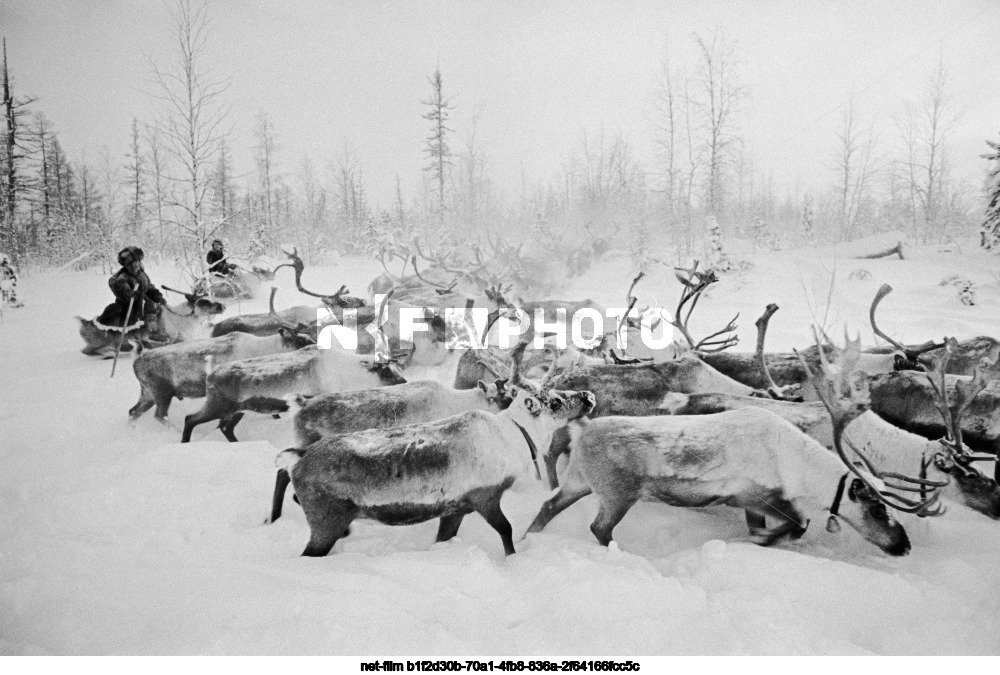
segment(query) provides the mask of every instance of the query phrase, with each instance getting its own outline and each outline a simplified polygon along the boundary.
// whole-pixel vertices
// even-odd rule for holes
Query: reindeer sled
[[[227,275],[215,274],[209,274],[198,279],[194,286],[194,293],[213,298],[228,299],[251,299],[257,297],[260,290],[262,279],[256,271],[249,272],[241,268],[236,268]]]
[[[151,326],[136,308],[129,310],[127,318],[115,302],[108,305],[102,313],[93,319],[75,318],[79,323],[79,333],[85,344],[81,353],[106,359],[114,358],[117,349],[127,352],[135,348],[156,347],[196,339],[199,327],[212,317],[225,311],[225,306],[198,293],[184,293],[164,286],[163,288],[183,295],[186,302],[164,306],[162,312],[158,318],[159,326]],[[155,333],[167,339],[156,340],[150,337]]]

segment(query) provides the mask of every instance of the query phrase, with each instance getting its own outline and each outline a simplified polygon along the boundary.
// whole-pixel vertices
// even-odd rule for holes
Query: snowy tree
[[[1000,143],[987,140],[987,144],[992,151],[981,156],[993,163],[988,174],[987,182],[985,187],[986,207],[985,217],[981,229],[981,247],[1000,253]]]
[[[803,203],[801,217],[801,223],[802,231],[807,241],[810,245],[814,245],[815,241],[814,210],[811,196],[806,194],[803,199]]]
[[[266,228],[273,238],[275,234],[278,209],[274,203],[277,197],[275,185],[275,158],[277,151],[277,142],[272,121],[265,111],[259,111],[256,121],[254,155],[257,170],[258,188],[260,195],[261,217]]]
[[[441,219],[445,210],[445,191],[448,169],[451,165],[452,152],[449,146],[447,134],[454,131],[447,127],[449,112],[453,107],[443,95],[443,81],[439,67],[428,80],[432,87],[432,94],[430,98],[421,102],[430,108],[422,117],[431,122],[431,134],[426,140],[424,151],[430,161],[425,169],[429,171],[436,185],[438,194],[437,207]]]
[[[28,187],[26,179],[22,174],[29,150],[27,133],[20,123],[33,99],[17,99],[13,93],[14,87],[9,71],[5,37],[2,44],[3,52],[2,70],[0,70],[0,84],[2,84],[2,112],[4,120],[3,139],[0,143],[0,246],[11,255],[15,257],[24,249],[25,241],[24,233],[19,231],[16,221],[19,203]]]
[[[721,226],[714,214],[708,214],[707,220],[709,252],[708,257],[708,265],[710,270],[718,272],[724,272],[733,269],[733,265],[726,255],[723,249],[723,239]]]
[[[141,150],[141,140],[138,120],[133,118],[131,128],[130,146],[126,158],[127,181],[130,199],[129,214],[130,238],[140,234],[145,219],[144,215],[145,193],[145,159]]]

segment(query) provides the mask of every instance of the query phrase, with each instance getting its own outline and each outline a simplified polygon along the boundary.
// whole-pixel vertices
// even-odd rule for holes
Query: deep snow
[[[292,442],[289,420],[246,419],[236,430],[243,443],[228,445],[212,424],[199,427],[190,445],[178,445],[183,415],[200,407],[201,400],[175,402],[170,416],[176,428],[163,428],[149,413],[132,427],[125,420],[139,393],[127,354],[110,380],[111,362],[84,356],[73,315],[94,316],[110,298],[103,273],[49,272],[22,278],[23,309],[5,311],[0,332],[0,654],[455,654],[518,655],[804,653],[1000,653],[1000,524],[952,503],[943,518],[924,521],[902,515],[915,547],[907,558],[889,559],[848,528],[834,536],[814,522],[803,539],[766,549],[748,543],[742,512],[724,507],[690,511],[646,502],[635,506],[615,531],[618,547],[600,548],[588,530],[597,505],[588,497],[555,519],[544,532],[517,543],[519,553],[505,560],[498,536],[477,515],[467,517],[455,541],[435,545],[436,522],[397,528],[360,520],[327,558],[299,558],[309,533],[300,509],[288,500],[282,520],[266,527],[276,454]],[[696,334],[721,325],[740,310],[741,349],[753,349],[755,319],[772,300],[782,308],[771,321],[768,349],[806,346],[813,315],[840,334],[845,321],[871,344],[866,308],[880,283],[896,287],[879,310],[881,328],[906,342],[989,334],[1000,337],[1000,258],[977,253],[911,251],[907,260],[835,260],[806,251],[754,255],[753,270],[728,274],[699,306]],[[566,293],[619,306],[634,272],[629,261],[612,255]],[[337,267],[306,269],[307,286],[332,289],[345,282],[360,295],[378,270],[372,263],[346,259]],[[547,495],[540,487],[506,495],[503,506],[519,537]],[[661,266],[636,289],[641,303],[673,306],[679,289],[669,269]],[[956,271],[978,282],[978,305],[959,304],[954,287],[936,284]],[[304,302],[282,271],[278,307]],[[171,270],[152,268],[156,283],[177,283]],[[868,281],[847,278],[861,267],[872,274]],[[263,309],[263,300],[242,304],[243,312]]]

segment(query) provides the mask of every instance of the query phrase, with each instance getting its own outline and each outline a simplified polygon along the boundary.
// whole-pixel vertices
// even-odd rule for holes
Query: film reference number
[[[507,672],[575,672],[579,671],[600,672],[617,672],[640,671],[640,665],[632,661],[593,660],[564,660],[559,662],[542,660],[504,660],[499,662],[470,660],[464,661],[434,661],[430,660],[398,662],[386,660],[373,662],[362,662],[360,670],[376,672],[474,672],[502,671]]]

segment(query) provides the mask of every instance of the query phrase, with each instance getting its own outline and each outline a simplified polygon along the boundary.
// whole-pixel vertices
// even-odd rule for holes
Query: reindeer
[[[283,396],[299,393],[308,396],[398,384],[407,381],[396,368],[394,360],[375,359],[334,347],[329,349],[310,346],[291,353],[269,355],[225,364],[209,375],[206,385],[206,402],[201,410],[186,417],[182,442],[188,442],[195,426],[221,418],[220,429],[228,440],[236,442],[233,431],[246,410],[273,414],[287,411],[288,406]],[[445,336],[445,321],[437,314],[428,317],[429,331],[414,333],[414,347],[406,367],[449,367],[459,357],[443,347]]]
[[[205,397],[205,382],[213,367],[240,360],[278,353],[291,352],[315,343],[310,325],[295,325],[281,321],[274,312],[273,300],[277,289],[272,287],[269,305],[272,316],[282,324],[278,334],[261,337],[241,332],[234,332],[221,337],[176,344],[144,352],[134,360],[133,368],[141,387],[140,398],[129,412],[130,420],[136,420],[156,404],[156,419],[165,422],[172,399]]]
[[[616,415],[641,416],[656,415],[663,399],[669,392],[694,393],[714,392],[747,396],[760,393],[719,373],[691,353],[685,353],[675,360],[652,364],[628,365],[602,365],[577,367],[555,377],[553,385],[565,388],[584,388],[594,392],[598,402],[592,416],[597,417]],[[565,429],[558,432],[544,457],[551,487],[559,485],[556,470],[558,457],[569,450],[569,433]]]
[[[851,446],[865,449],[865,454],[878,470],[912,475],[919,474],[939,482],[946,482],[941,494],[995,519],[1000,518],[1000,486],[995,479],[978,470],[973,463],[996,457],[979,455],[968,450],[961,441],[961,419],[975,395],[986,385],[981,369],[978,374],[979,382],[970,383],[968,388],[959,383],[958,402],[953,406],[948,403],[944,388],[935,387],[939,410],[948,427],[948,437],[937,441],[930,441],[895,427],[869,411],[861,415],[850,424],[845,436]],[[753,407],[766,409],[785,419],[829,449],[834,449],[831,422],[822,403],[800,403],[751,397],[717,394],[674,394],[666,396],[660,407],[665,412],[676,415],[710,414]],[[862,381],[851,395],[851,404],[866,410],[871,407],[867,389]],[[860,347],[848,341],[847,354],[860,354]],[[851,369],[856,368],[856,361],[845,360],[841,367]],[[763,331],[758,321],[758,347],[763,345]],[[949,354],[954,341],[948,341]],[[946,358],[939,367],[947,367]],[[771,381],[770,375],[765,373],[765,379]]]
[[[267,313],[242,315],[225,319],[214,326],[211,337],[220,337],[236,331],[260,336],[275,335],[287,324],[302,325],[315,325],[317,320],[317,307],[306,305],[299,305],[283,310],[276,314],[272,311]],[[296,286],[301,293],[322,299],[323,305],[331,311],[339,322],[343,322],[343,309],[353,309],[357,311],[357,325],[365,325],[373,320],[377,315],[378,308],[368,307],[364,301],[351,295],[346,286],[342,286],[336,293],[329,295],[313,292],[303,287],[301,279],[305,265],[294,246],[284,252],[292,261],[276,266],[274,272],[283,267],[290,267],[294,269]],[[371,350],[375,345],[367,343],[362,337],[363,346],[359,344],[359,351]]]
[[[225,312],[225,306],[202,295],[190,293],[183,293],[186,302],[164,307],[160,319],[163,332],[170,336],[168,344],[196,339],[201,326],[212,317]],[[79,322],[79,332],[85,343],[82,353],[108,359],[113,358],[121,336],[120,332],[101,329],[93,321],[77,316],[73,317]],[[134,348],[130,341],[134,341],[141,352],[145,333],[143,329],[129,333],[127,341],[122,346],[122,351],[130,351]]]
[[[466,513],[477,512],[500,534],[506,556],[515,553],[511,526],[499,504],[505,491],[530,473],[538,474],[534,448],[547,442],[555,428],[592,410],[595,398],[588,392],[561,391],[516,379],[511,383],[509,408],[499,413],[474,410],[433,422],[383,429],[375,429],[325,438],[304,448],[286,450],[278,455],[275,466],[288,473],[310,528],[310,539],[303,556],[325,556],[339,539],[347,535],[352,521],[359,517],[373,519],[388,525],[405,525],[441,518],[436,541],[447,541],[455,536]]]
[[[869,465],[859,468],[842,447],[844,428],[859,412],[845,410],[837,403],[842,377],[831,383],[831,370],[826,367],[818,375],[805,366],[832,420],[835,456],[787,421],[767,410],[751,408],[701,416],[668,416],[633,418],[616,416],[570,422],[572,452],[563,484],[541,509],[527,532],[538,532],[561,511],[592,491],[600,498],[600,509],[590,529],[602,545],[609,545],[614,528],[638,499],[658,499],[671,505],[693,507],[724,504],[744,509],[753,542],[768,546],[783,536],[802,537],[812,517],[829,512],[827,530],[838,531],[840,518],[889,555],[906,555],[912,547],[904,529],[886,508],[922,515],[938,515],[941,482],[888,473],[878,477]],[[927,496],[917,502],[890,490],[924,490]],[[766,517],[778,519],[777,527],[767,528]]]
[[[480,381],[476,390],[455,390],[433,381],[418,381],[370,390],[336,393],[319,396],[307,402],[300,395],[294,396],[294,421],[298,447],[304,447],[326,437],[370,429],[381,429],[433,421],[472,410],[500,412],[508,407],[511,400],[507,390],[508,382],[518,381],[522,354],[527,343],[522,343],[515,348],[517,354],[509,379],[497,379],[491,384]],[[289,480],[288,473],[280,469],[277,473],[270,523],[280,518],[284,496]],[[543,386],[552,372],[551,368],[543,383]]]
[[[292,246],[282,250],[292,263],[286,263],[277,267],[291,266],[294,270],[296,287],[302,293],[309,296],[320,298],[324,305],[336,314],[338,319],[342,320],[342,311],[347,308],[358,309],[369,306],[364,300],[350,295],[350,292],[346,285],[342,285],[335,293],[329,295],[317,293],[304,288],[301,280],[305,265],[298,253],[296,247]]]
[[[989,364],[979,369],[973,377],[946,374],[948,357],[961,349],[956,341],[948,340],[942,360],[944,365],[933,371],[938,379],[919,372],[904,371],[879,375],[871,379],[868,385],[870,393],[872,411],[887,421],[908,431],[933,440],[944,437],[954,438],[960,433],[962,442],[975,450],[989,453],[995,456],[1000,452],[1000,380],[988,379],[988,373],[993,370],[995,364]],[[953,422],[943,415],[941,402],[944,397],[949,399],[956,397],[963,402],[960,418]],[[995,472],[1000,480],[1000,467]],[[974,389],[976,396],[969,395]]]

